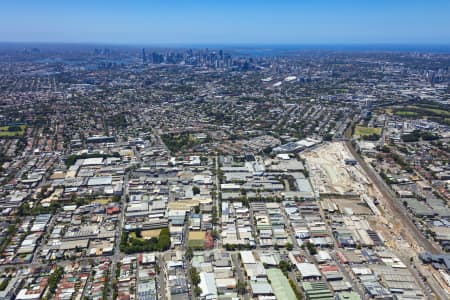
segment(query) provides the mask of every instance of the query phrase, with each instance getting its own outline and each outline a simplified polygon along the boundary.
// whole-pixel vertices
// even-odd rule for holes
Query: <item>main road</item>
[[[250,300],[249,293],[249,286],[247,286],[247,282],[245,278],[244,274],[241,267],[239,256],[239,252],[233,252],[235,253],[231,253],[231,256],[233,264],[235,268],[237,277],[238,277],[238,281],[239,281],[246,284],[246,292],[242,295],[244,299],[245,300]]]
[[[117,264],[121,259],[121,255],[120,246],[122,233],[125,222],[126,198],[128,194],[128,188],[129,174],[125,174],[123,182],[124,186],[123,187],[123,193],[121,199],[121,208],[118,225],[116,232],[115,242],[114,249],[114,253],[112,257],[111,266],[111,271],[110,278],[115,278],[116,274]],[[109,295],[113,295],[113,287],[111,282],[109,282]]]

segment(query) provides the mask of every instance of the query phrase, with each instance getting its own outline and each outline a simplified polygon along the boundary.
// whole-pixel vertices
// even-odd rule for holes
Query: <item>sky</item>
[[[146,44],[343,44],[450,44],[450,0],[270,0],[230,0],[226,1],[210,0],[58,0],[1,0],[0,11],[0,42],[53,42],[76,43]]]

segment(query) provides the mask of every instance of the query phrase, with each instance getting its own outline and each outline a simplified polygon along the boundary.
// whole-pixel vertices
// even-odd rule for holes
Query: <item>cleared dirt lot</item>
[[[343,214],[345,213],[345,209],[351,209],[352,213],[356,215],[365,215],[369,216],[373,215],[373,213],[369,207],[368,208],[367,204],[358,198],[353,197],[351,198],[322,198],[323,206],[324,207],[329,207],[334,204],[338,208],[339,212]]]
[[[368,183],[366,176],[362,174],[357,165],[356,166],[346,165],[345,161],[353,158],[345,146],[343,142],[333,142],[314,149],[303,154],[309,166],[311,179],[314,189],[320,193],[331,194],[341,194],[364,193],[365,189],[364,184]]]

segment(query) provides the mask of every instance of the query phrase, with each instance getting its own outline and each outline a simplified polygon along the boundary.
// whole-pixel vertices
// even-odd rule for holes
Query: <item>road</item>
[[[336,254],[336,250],[333,250],[331,253],[337,266],[342,274],[345,280],[352,285],[352,290],[360,295],[362,300],[368,299],[363,287],[360,284],[357,278],[353,274],[350,270],[348,270],[346,266],[342,264]],[[331,223],[328,219],[325,223],[329,236],[334,237]],[[322,220],[327,220],[325,217],[325,213],[319,205],[319,209]],[[336,239],[333,237],[334,249],[338,249],[340,249]],[[312,259],[308,252],[308,259]],[[331,291],[333,289],[329,286]]]
[[[315,258],[306,251],[300,248],[295,237],[295,233],[292,229],[289,218],[287,215],[285,210],[283,208],[282,215],[286,226],[285,230],[288,233],[293,245],[293,250],[301,252],[303,256],[307,258],[309,262],[316,262]],[[335,255],[335,250],[332,253],[335,259],[337,265],[341,272],[344,276],[345,280],[352,285],[352,290],[359,294],[363,300],[367,299],[363,290],[358,283],[356,278],[339,262]],[[297,280],[295,272],[293,271],[288,273],[289,277],[295,284],[298,290],[302,292],[302,288]],[[330,221],[325,222],[326,226],[329,236],[333,237]],[[326,220],[324,211],[319,207],[322,220]],[[333,239],[334,243],[334,248],[338,249],[339,247],[335,239]],[[329,285],[330,289],[333,288]]]
[[[51,233],[50,229],[51,230],[53,230],[56,221],[56,217],[54,214],[51,218],[50,223],[47,225],[46,230],[46,231],[40,241],[33,254],[33,255],[32,263],[35,264],[40,262],[38,261],[42,261],[41,256],[42,249]]]
[[[413,267],[416,272],[425,278],[426,282],[430,287],[432,291],[436,294],[438,299],[449,299],[450,295],[446,294],[439,284],[433,276],[431,271],[427,269],[427,267],[422,265],[422,264],[415,261]],[[432,299],[434,298],[429,298]]]
[[[281,210],[284,222],[286,224],[285,229],[288,234],[290,241],[291,239],[292,249],[296,251],[303,252],[301,253],[307,256],[306,251],[302,250],[298,244],[295,234],[295,233],[292,228],[288,215],[286,213],[285,209]],[[301,285],[297,279],[296,269],[295,265],[289,273],[288,271],[288,279],[292,280],[295,285],[296,289],[300,292],[303,293],[303,289]]]
[[[238,280],[241,282],[247,283],[246,282],[245,277],[242,271],[240,263],[240,260],[238,256],[239,255],[238,252],[236,252],[231,254],[232,261],[234,266],[235,266],[236,272],[238,276]],[[246,300],[250,300],[249,294],[248,292],[248,288],[247,286],[247,291],[243,296],[244,299]]]
[[[221,187],[219,175],[220,169],[219,159],[219,155],[216,154],[215,159],[215,180],[216,188],[215,195],[213,198],[213,206],[216,206],[217,218],[217,226],[220,230],[221,218],[221,205],[219,197],[221,191]],[[213,225],[213,229],[215,229],[216,225]]]
[[[122,232],[124,223],[126,206],[126,199],[128,192],[128,182],[129,178],[128,174],[124,176],[124,181],[123,183],[124,187],[123,194],[121,198],[121,209],[119,219],[117,226],[116,237],[114,249],[114,254],[112,258],[111,277],[115,277],[117,265],[121,258],[120,245]],[[113,295],[113,286],[109,282],[109,295]]]
[[[168,292],[166,289],[169,287],[166,287],[166,269],[165,267],[163,254],[158,254],[157,259],[157,263],[159,267],[158,280],[158,288],[157,286],[158,294],[158,299],[165,300],[167,299]]]

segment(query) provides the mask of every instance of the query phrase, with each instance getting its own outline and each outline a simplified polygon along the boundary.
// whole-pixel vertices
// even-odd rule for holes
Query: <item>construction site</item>
[[[404,239],[408,233],[404,230],[400,220],[395,218],[390,209],[390,205],[372,182],[350,151],[344,142],[334,142],[324,144],[318,147],[305,152],[302,155],[305,159],[310,171],[310,180],[315,191],[320,196],[322,210],[329,212],[339,212],[343,214],[354,215],[364,215],[371,226],[376,230],[380,231],[381,235],[387,237],[386,244],[412,256],[418,254],[422,249],[415,243],[406,243]]]
[[[435,286],[445,286],[437,279],[435,274],[431,275],[429,268],[419,263],[415,258],[426,249],[419,243],[416,233],[411,231],[408,226],[405,214],[397,211],[383,189],[364,167],[368,165],[355,152],[353,156],[349,145],[344,142],[330,142],[301,153],[310,172],[310,180],[316,194],[320,201],[320,206],[324,214],[333,215],[341,215],[345,218],[352,218],[344,222],[344,228],[357,231],[361,229],[363,224],[378,234],[386,248],[392,251],[411,269],[415,268],[417,272],[412,272],[416,277],[416,282],[422,282],[421,278],[425,278],[436,292]]]
[[[310,172],[311,181],[316,192],[320,194],[355,195],[364,193],[369,181],[357,164],[354,163],[354,159],[343,143],[338,142],[329,143],[306,152],[302,156],[306,159]]]

